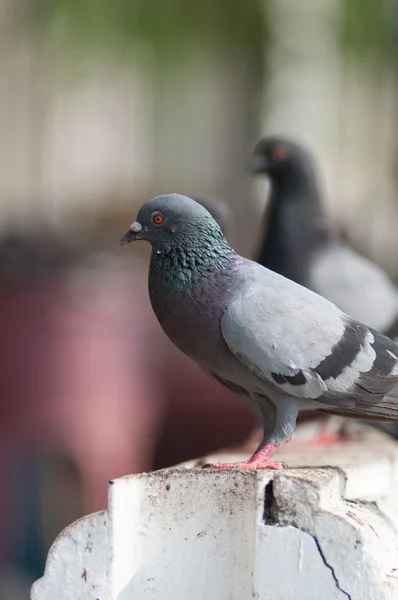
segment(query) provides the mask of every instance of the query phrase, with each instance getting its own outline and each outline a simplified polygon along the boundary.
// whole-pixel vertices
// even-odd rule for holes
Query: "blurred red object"
[[[58,264],[33,275],[26,266],[19,270],[20,277],[12,278],[0,273],[0,324],[2,335],[0,385],[0,465],[7,465],[13,449],[21,447],[68,455],[76,463],[83,486],[79,515],[107,507],[107,480],[127,474],[171,465],[244,439],[253,424],[251,415],[238,398],[176,350],[166,338],[155,318],[148,300],[146,264],[139,261],[128,264],[108,255],[98,255],[94,261],[87,257],[69,265]],[[14,501],[3,471],[0,475],[2,515],[10,515]],[[13,532],[8,529],[12,520],[4,519],[0,521],[0,540],[12,540]]]
[[[151,468],[163,400],[158,380],[151,376],[151,329],[155,322],[146,319],[143,310],[144,302],[123,269],[118,272],[78,268],[71,271],[59,272],[44,283],[3,287],[0,291],[0,324],[2,335],[0,390],[0,450],[3,466],[7,461],[7,455],[18,445],[57,452],[62,451],[74,459],[82,475],[83,487],[82,514],[106,506],[107,480],[127,473]],[[6,505],[3,514],[10,514],[6,509],[12,507],[13,499],[1,496]],[[1,487],[6,493],[8,488],[3,478]]]

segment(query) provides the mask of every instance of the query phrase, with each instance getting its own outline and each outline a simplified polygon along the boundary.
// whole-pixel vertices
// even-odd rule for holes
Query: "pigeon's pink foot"
[[[218,469],[237,469],[248,470],[265,469],[267,468],[275,470],[282,469],[285,467],[281,463],[273,461],[252,461],[249,460],[236,463],[222,463],[206,464],[201,468]]]
[[[284,467],[281,463],[267,460],[279,446],[271,442],[259,447],[250,459],[236,463],[224,463],[206,464],[201,468],[222,469],[237,469],[252,470],[269,468],[274,470],[283,469]]]

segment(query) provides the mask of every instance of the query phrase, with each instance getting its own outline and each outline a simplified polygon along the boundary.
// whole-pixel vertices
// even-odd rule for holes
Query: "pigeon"
[[[349,317],[331,302],[308,289],[236,253],[228,243],[217,223],[205,208],[190,198],[176,194],[168,194],[151,199],[140,208],[136,219],[121,238],[121,245],[143,239],[152,245],[148,278],[148,286],[151,305],[163,330],[177,347],[234,392],[248,397],[263,423],[263,439],[251,458],[237,463],[215,463],[209,467],[250,469],[263,468],[280,469],[283,465],[270,459],[275,450],[294,436],[298,412],[305,410],[319,410],[354,417],[398,421],[398,345],[375,330]]]
[[[223,201],[201,196],[191,196],[191,198],[203,206],[212,216],[216,220],[222,231],[225,237],[228,237],[230,233],[233,228],[233,217],[232,212],[229,206]]]
[[[393,338],[398,336],[398,291],[385,272],[376,264],[365,258],[343,243],[328,219],[322,204],[315,165],[312,157],[301,145],[280,137],[270,137],[260,140],[253,153],[251,168],[254,173],[267,175],[271,183],[271,190],[267,212],[268,231],[257,258],[260,264],[312,290],[336,304],[342,311]]]

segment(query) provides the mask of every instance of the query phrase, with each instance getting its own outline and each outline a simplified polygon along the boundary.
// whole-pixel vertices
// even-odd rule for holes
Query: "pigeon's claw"
[[[237,464],[237,468],[245,469],[249,470],[250,469],[266,469],[279,470],[287,467],[278,461],[259,460],[257,461],[248,460],[250,461],[243,461]]]
[[[267,460],[278,447],[278,445],[271,442],[266,443],[262,443],[258,448],[250,459],[236,463],[224,463],[206,464],[201,468],[222,469],[245,469],[243,470],[270,469],[277,470],[285,468],[281,463]]]
[[[201,468],[218,469],[240,469],[244,470],[269,469],[277,470],[285,468],[283,464],[279,462],[275,461],[269,461],[265,460],[261,461],[252,461],[250,458],[249,460],[243,461],[236,463],[222,463],[206,464]]]
[[[204,469],[234,469],[238,463],[207,463],[200,468]]]

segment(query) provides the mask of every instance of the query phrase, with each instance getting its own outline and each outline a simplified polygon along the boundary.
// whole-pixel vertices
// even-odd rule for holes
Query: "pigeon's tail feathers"
[[[398,421],[398,348],[393,341],[369,328],[368,333],[374,338],[370,345],[374,353],[373,365],[370,370],[359,373],[352,385],[348,388],[345,397],[353,402],[351,406],[347,405],[343,407],[352,417]],[[336,392],[332,385],[328,385],[328,393],[323,400],[319,397],[319,401],[328,403],[328,397],[332,397]]]
[[[330,409],[320,405],[316,410],[316,412],[327,413],[335,415],[363,421],[375,422],[396,423],[398,419],[397,417],[392,415],[389,413],[382,416],[379,414],[375,415],[372,411],[372,413],[369,412],[365,414],[361,411],[339,408],[330,408]]]
[[[387,395],[379,402],[375,405],[367,406],[364,404],[358,404],[358,408],[364,415],[376,418],[380,418],[391,421],[398,421],[398,386],[396,386],[391,393]]]
[[[398,421],[398,383],[376,404],[366,406],[366,404],[362,402],[358,402],[358,408],[366,415],[384,418],[387,420],[391,420]]]
[[[332,412],[332,413],[351,418],[362,420],[394,422],[398,421],[398,385],[392,391],[376,404],[371,404],[358,400],[350,407],[338,407],[334,406],[329,408],[324,408],[320,406],[318,410],[325,412]]]

